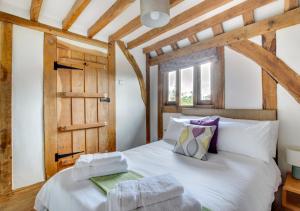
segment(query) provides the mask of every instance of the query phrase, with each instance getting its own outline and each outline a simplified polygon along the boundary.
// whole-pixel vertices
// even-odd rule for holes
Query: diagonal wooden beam
[[[152,58],[150,61],[151,65],[154,65],[164,61],[180,57],[190,53],[196,52],[210,48],[224,46],[236,42],[243,40],[249,39],[252,37],[264,34],[284,28],[298,24],[300,24],[300,8],[298,8],[293,10],[289,11],[284,14],[279,15],[245,26],[217,36],[209,39],[203,42],[196,43],[186,47],[181,48],[174,52],[166,53],[160,56]]]
[[[76,0],[76,1],[73,5],[71,9],[67,15],[64,19],[62,23],[62,26],[63,30],[68,30],[77,19],[84,10],[88,5],[91,1],[92,0]]]
[[[153,44],[143,49],[144,53],[148,53],[158,48],[160,48],[168,45],[172,43],[177,42],[190,36],[213,26],[221,23],[243,14],[248,11],[255,9],[275,1],[273,0],[259,0],[261,1],[253,0],[247,0],[247,1],[229,9],[220,14],[201,22],[189,28],[167,38]]]
[[[36,21],[37,22],[39,17],[40,11],[42,6],[43,0],[32,0],[31,4],[30,13],[30,18],[32,21]]]
[[[231,0],[216,0],[212,1],[210,0],[206,0],[189,9],[171,19],[169,23],[165,26],[158,28],[153,29],[147,32],[135,39],[131,41],[126,46],[130,49],[134,48],[158,36],[177,27],[190,21],[215,9],[227,3],[233,1]]]
[[[124,37],[141,27],[142,27],[142,24],[140,20],[140,18],[142,17],[138,16],[126,24],[118,30],[113,34],[111,35],[109,39],[112,40],[120,40]],[[174,7],[183,1],[185,0],[170,0],[170,8]]]
[[[81,35],[67,31],[64,31],[61,29],[44,24],[32,21],[12,15],[7,13],[1,12],[0,13],[0,21],[6,22],[10,23],[29,28],[31,29],[40,31],[54,35],[77,41],[82,42],[93,45],[103,48],[107,49],[109,45],[105,42],[93,39],[91,39],[82,35]]]
[[[300,103],[300,76],[292,69],[281,60],[272,53],[260,46],[252,42],[247,40],[242,41],[229,44],[229,47],[238,52],[246,56],[254,61],[259,65],[266,71],[281,85],[295,98],[298,103]]]
[[[142,99],[146,107],[147,96],[146,95],[146,87],[144,79],[141,71],[136,61],[132,55],[131,54],[126,47],[124,42],[122,41],[117,41],[118,45],[125,56],[133,68],[138,79],[139,84],[140,88],[141,94]]]
[[[88,30],[88,37],[93,37],[118,16],[129,7],[129,5],[135,1],[136,0],[118,0],[99,18]]]

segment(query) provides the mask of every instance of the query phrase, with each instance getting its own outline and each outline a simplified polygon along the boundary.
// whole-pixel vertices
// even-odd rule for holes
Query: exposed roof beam
[[[164,53],[162,49],[161,48],[156,50],[157,55],[163,55]]]
[[[111,35],[109,39],[112,40],[119,40],[136,30],[142,26],[142,24],[140,20],[140,16],[138,16],[126,24],[118,30],[113,34]],[[170,6],[171,8],[177,5],[183,1],[184,0],[170,0]]]
[[[177,43],[173,43],[171,44],[170,44],[172,48],[173,51],[177,50],[178,48],[179,50],[179,47]]]
[[[136,0],[118,0],[99,18],[88,30],[88,37],[93,37],[118,16],[125,10],[129,7],[129,5],[135,1]]]
[[[300,76],[292,69],[281,60],[272,53],[260,46],[248,40],[237,42],[230,44],[229,43],[229,47],[253,60],[258,64],[266,71],[277,81],[295,98],[298,103],[300,103]]]
[[[166,32],[175,28],[192,20],[217,8],[233,0],[206,0],[189,9],[172,18],[168,24],[162,27],[153,29],[147,32],[135,39],[131,41],[126,46],[130,49],[134,48],[158,36]]]
[[[117,41],[118,45],[125,56],[133,68],[138,79],[139,84],[140,88],[141,94],[142,99],[146,107],[147,96],[146,95],[146,87],[142,72],[133,56],[131,54],[126,47],[124,42],[122,41]]]
[[[108,48],[108,44],[105,42],[93,39],[91,39],[82,35],[81,35],[67,31],[64,31],[61,29],[44,24],[32,21],[9,14],[4,12],[0,12],[0,21],[2,21],[15,24],[21,26],[25,27],[44,32],[54,35],[78,41],[97,46],[103,48]]]
[[[166,53],[163,55],[155,57],[150,60],[151,66],[159,63],[165,61],[186,55],[191,53],[196,52],[210,48],[222,46],[232,43],[251,38],[252,37],[267,33],[298,24],[300,24],[300,8],[298,8],[287,12],[284,14],[275,16],[243,27],[241,27],[232,31],[224,33],[215,37],[209,39],[203,42],[199,42],[186,47],[181,48],[174,52]]]
[[[31,4],[30,13],[30,18],[32,21],[36,21],[37,22],[39,17],[40,11],[42,6],[43,0],[32,0]]]
[[[214,26],[213,25],[212,30],[214,34],[214,36],[220,35],[220,34],[224,33],[223,25],[222,24],[218,24]]]
[[[255,22],[254,15],[254,11],[252,10],[250,11],[248,11],[243,14],[243,17],[244,25],[248,25],[253,23]]]
[[[186,38],[191,35],[197,33],[213,26],[221,23],[225,21],[233,18],[243,14],[244,13],[250,10],[252,10],[265,5],[271,2],[274,2],[274,0],[259,0],[261,1],[253,0],[247,0],[247,1],[229,9],[213,17],[199,23],[189,28],[167,38],[153,44],[143,49],[144,53],[148,53],[158,48],[160,48],[168,45],[172,43],[177,42],[181,40]]]
[[[188,38],[191,43],[192,44],[193,44],[199,41],[197,36],[195,35],[197,34],[194,34],[188,37]]]
[[[285,11],[289,11],[289,10],[297,8],[299,5],[299,1],[297,0],[285,0],[285,4],[284,5]]]
[[[77,19],[83,11],[88,5],[91,1],[92,0],[76,0],[76,1],[67,15],[64,19],[62,23],[62,26],[63,30],[68,30]]]

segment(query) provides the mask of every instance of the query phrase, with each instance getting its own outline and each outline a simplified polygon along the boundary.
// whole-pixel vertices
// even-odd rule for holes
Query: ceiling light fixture
[[[144,26],[152,28],[156,28],[164,26],[169,23],[170,19],[170,7],[169,0],[142,0],[140,1],[141,11],[141,21]]]

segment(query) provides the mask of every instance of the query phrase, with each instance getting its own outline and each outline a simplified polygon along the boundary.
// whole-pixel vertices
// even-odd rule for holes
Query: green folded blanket
[[[143,176],[137,173],[132,171],[129,171],[125,173],[120,173],[111,175],[94,177],[90,178],[90,180],[106,194],[112,189],[119,183],[124,181],[133,180],[137,180],[141,178],[143,178]]]

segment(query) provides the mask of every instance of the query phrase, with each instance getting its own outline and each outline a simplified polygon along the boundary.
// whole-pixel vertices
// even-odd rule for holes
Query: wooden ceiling
[[[156,52],[157,56],[151,62],[155,64],[166,59],[172,58],[176,55],[182,55],[186,48],[179,48],[178,42],[187,38],[192,46],[198,46],[193,48],[198,50],[204,48],[199,46],[211,46],[209,43],[228,38],[232,33],[228,32],[224,33],[223,24],[226,21],[239,16],[243,16],[244,26],[255,23],[254,12],[255,9],[262,7],[275,1],[276,0],[247,0],[243,2],[207,19],[204,20],[164,39],[162,39],[142,49],[144,53]],[[30,20],[11,15],[4,12],[0,12],[0,20],[5,21],[24,26],[56,35],[98,46],[102,48],[107,48],[107,43],[94,38],[96,34],[100,32],[121,14],[125,12],[127,8],[137,0],[115,0],[113,4],[90,26],[86,32],[87,36],[80,35],[69,31],[71,27],[92,1],[90,0],[76,0],[70,10],[65,16],[61,24],[63,28],[58,28],[44,24],[39,23],[39,15],[43,4],[43,0],[31,0],[30,15]],[[138,47],[151,40],[159,38],[161,35],[213,11],[229,3],[235,2],[233,0],[204,0],[171,18],[170,22],[166,26],[159,28],[149,30],[142,34],[137,36],[133,39],[128,41],[125,45],[127,49],[132,49]],[[109,41],[118,41],[142,27],[140,20],[140,16],[137,16],[121,27],[114,30],[116,31],[109,36]],[[211,29],[213,33],[214,37],[204,42],[199,40],[196,34],[207,29]],[[285,0],[285,8],[288,10],[298,7],[298,0]],[[185,0],[170,0],[170,5],[171,9],[176,6],[181,4]],[[173,51],[166,53],[161,49],[166,46],[170,46]]]

